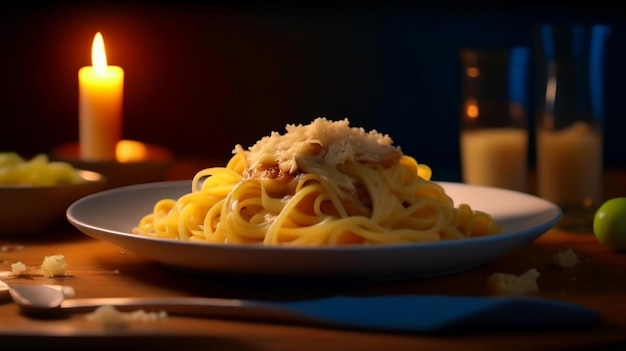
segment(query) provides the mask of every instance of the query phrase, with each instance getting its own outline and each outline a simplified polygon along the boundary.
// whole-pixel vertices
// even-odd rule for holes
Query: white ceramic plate
[[[561,216],[561,208],[542,199],[526,194],[502,189],[444,182],[440,183],[456,204],[468,203],[476,210],[481,210],[491,214],[507,231],[502,234],[485,237],[430,243],[370,246],[320,247],[271,247],[256,245],[234,245],[212,244],[161,239],[135,235],[131,231],[143,215],[150,212],[155,202],[163,198],[176,198],[191,191],[191,181],[174,181],[142,184],[112,189],[87,196],[73,203],[67,210],[67,219],[76,227],[89,236],[112,243],[120,247],[170,267],[207,274],[234,276],[261,276],[379,281],[418,278],[452,273],[471,269],[489,262],[533,241],[557,223]]]

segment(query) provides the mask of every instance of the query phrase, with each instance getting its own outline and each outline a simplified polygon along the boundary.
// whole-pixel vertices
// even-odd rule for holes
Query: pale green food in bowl
[[[49,162],[45,155],[38,155],[30,160],[25,160],[14,153],[0,153],[0,236],[35,235],[45,235],[49,231],[66,220],[65,213],[68,207],[78,199],[103,189],[105,184],[104,176],[95,172],[76,169],[69,165],[61,162]]]
[[[2,152],[0,155],[0,185],[48,186],[83,183],[84,179],[80,175],[77,169],[68,163],[62,162],[50,161],[47,155],[43,154],[37,155],[31,159],[25,159],[15,152]]]

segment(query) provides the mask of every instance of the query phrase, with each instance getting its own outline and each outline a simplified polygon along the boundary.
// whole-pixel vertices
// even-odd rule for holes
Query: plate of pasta
[[[224,166],[199,170],[193,179],[140,184],[111,189],[84,197],[71,205],[66,212],[69,222],[89,236],[106,241],[169,267],[211,275],[373,280],[398,280],[449,274],[480,266],[532,242],[557,223],[562,214],[559,207],[538,197],[510,190],[431,180],[432,170],[399,150],[387,135],[348,126],[348,120],[334,121],[318,118],[308,125],[288,125],[284,135],[274,132],[247,149],[237,145],[229,162]]]
[[[159,238],[134,234],[131,230],[138,222],[144,213],[150,212],[155,202],[163,198],[181,196],[191,188],[190,181],[175,181],[136,185],[109,190],[86,197],[74,203],[68,210],[68,217],[71,223],[87,235],[111,243],[165,265],[180,269],[218,275],[260,275],[304,277],[320,277],[344,279],[383,280],[407,279],[448,274],[467,270],[480,266],[532,242],[556,223],[560,217],[560,210],[550,203],[530,195],[501,189],[472,186],[456,183],[440,183],[451,197],[460,201],[472,201],[474,206],[491,212],[495,220],[500,222],[505,231],[499,234],[466,239],[422,243],[377,245],[353,245],[317,247],[303,246],[263,246],[255,244],[227,245]]]

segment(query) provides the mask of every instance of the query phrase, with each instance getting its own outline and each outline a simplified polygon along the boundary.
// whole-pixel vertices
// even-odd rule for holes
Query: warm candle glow
[[[468,77],[475,78],[479,77],[480,73],[479,69],[476,67],[468,67],[466,70],[466,74]]]
[[[466,101],[465,112],[467,117],[471,119],[473,119],[477,118],[479,114],[479,110],[477,101],[474,99],[468,99],[468,101]]]
[[[92,48],[92,66],[82,67],[79,71],[79,130],[81,159],[89,161],[115,160],[117,144],[121,138],[123,90],[124,72],[121,67],[108,65],[102,35],[98,32],[94,38]]]
[[[147,159],[148,151],[146,145],[140,142],[131,140],[122,140],[117,144],[116,153],[116,157],[117,161],[122,162],[135,162],[144,161]]]

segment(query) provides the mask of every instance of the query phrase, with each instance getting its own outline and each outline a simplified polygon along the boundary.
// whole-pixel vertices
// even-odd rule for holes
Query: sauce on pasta
[[[227,244],[246,244],[316,246],[411,243],[461,239],[477,236],[496,234],[502,231],[489,214],[474,210],[467,204],[456,205],[441,186],[431,180],[431,169],[410,156],[403,154],[389,136],[373,131],[367,132],[361,128],[350,127],[348,120],[332,121],[318,117],[308,125],[287,125],[285,134],[273,132],[247,149],[238,144],[233,151],[233,155],[225,167],[214,167],[201,170],[195,175],[190,192],[177,199],[162,199],[155,204],[152,213],[146,214],[133,230],[136,234],[165,238]]]

